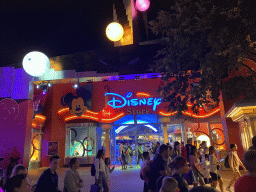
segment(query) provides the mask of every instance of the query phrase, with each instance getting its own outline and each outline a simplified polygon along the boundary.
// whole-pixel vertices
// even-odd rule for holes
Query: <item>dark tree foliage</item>
[[[149,22],[149,26],[155,35],[162,34],[165,40],[166,47],[160,51],[156,58],[155,64],[150,69],[155,72],[160,72],[165,83],[159,90],[164,101],[169,102],[169,110],[178,110],[179,116],[182,111],[187,109],[187,100],[194,104],[193,108],[194,112],[198,112],[198,108],[208,102],[206,98],[207,94],[211,93],[211,99],[218,104],[219,100],[220,90],[224,91],[228,98],[236,97],[243,93],[254,93],[256,89],[254,80],[255,74],[254,70],[247,66],[248,72],[247,78],[240,76],[223,83],[223,79],[228,77],[231,71],[237,70],[244,66],[243,58],[247,57],[248,53],[254,51],[256,35],[256,26],[255,19],[256,11],[253,1],[239,0],[224,0],[220,1],[212,0],[176,0],[175,4],[170,8],[170,11],[160,11],[156,20]],[[176,80],[170,82],[171,78]]]

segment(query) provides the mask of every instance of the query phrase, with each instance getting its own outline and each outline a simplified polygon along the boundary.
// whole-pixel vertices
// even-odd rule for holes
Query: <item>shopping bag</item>
[[[102,186],[96,185],[98,184],[95,184],[91,185],[91,187],[90,192],[99,192],[101,187]]]

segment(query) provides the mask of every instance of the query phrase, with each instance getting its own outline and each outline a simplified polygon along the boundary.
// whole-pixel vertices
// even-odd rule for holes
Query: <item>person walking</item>
[[[241,177],[236,181],[235,186],[235,192],[255,192],[256,190],[256,151],[254,150],[250,150],[246,152],[245,152],[243,156],[244,165],[248,172],[247,174]]]
[[[172,171],[172,177],[176,179],[178,183],[178,187],[180,191],[181,192],[188,192],[189,185],[188,185],[187,181],[183,178],[183,174],[187,174],[189,171],[189,167],[186,158],[185,158],[181,156],[178,156],[168,165],[169,167]]]
[[[126,149],[124,145],[124,142],[122,148],[121,152],[121,156],[122,170],[126,169],[126,155],[125,152],[126,154]]]
[[[187,159],[187,153],[185,145],[184,147],[184,142],[181,142],[181,155],[179,155]]]
[[[187,153],[187,159],[189,163],[190,161],[190,156],[192,145],[192,138],[189,138],[186,145],[185,145]]]
[[[131,157],[132,153],[132,149],[130,145],[128,144],[126,152],[126,157],[127,161],[130,165],[129,169],[130,168],[132,168],[132,158]]]
[[[0,169],[0,189],[3,189],[5,187],[3,185],[4,173],[1,167]]]
[[[256,137],[255,135],[252,139],[252,146],[249,147],[249,150],[256,150]]]
[[[144,160],[143,157],[143,149],[141,145],[141,143],[139,143],[138,150],[138,155],[137,164],[138,166],[141,158],[142,162]]]
[[[167,159],[169,155],[169,149],[167,145],[163,144],[160,147],[159,153],[160,154],[156,153],[153,160],[149,165],[149,175],[150,175],[148,184],[149,192],[153,192],[156,191],[156,183],[159,177],[162,176],[167,176],[165,164],[166,163],[165,159]]]
[[[16,165],[12,170],[12,174],[11,172],[10,178],[14,177],[15,176],[20,174],[27,175],[28,173],[27,168],[21,164]],[[30,188],[31,192],[35,192],[34,191],[36,187],[36,185],[33,185],[33,187],[30,183],[29,185],[29,179],[26,177],[27,180]],[[4,187],[4,189],[8,188],[8,187],[10,184],[10,179],[8,179]]]
[[[213,183],[212,182],[212,181],[210,173],[210,167],[209,156],[210,155],[206,154],[205,155],[204,162],[203,160],[200,164],[202,165],[202,173],[204,177],[204,180],[205,184]]]
[[[21,174],[17,175],[16,175],[11,178],[10,179],[10,184],[6,190],[5,188],[5,192],[30,192],[29,186],[26,176],[27,175]]]
[[[148,152],[143,152],[143,158],[144,158],[140,171],[140,176],[143,181],[144,179],[144,185],[143,192],[148,192],[148,188],[147,181],[148,183],[147,173],[149,170],[149,163],[151,162],[150,158],[151,159],[150,153]]]
[[[209,149],[209,153],[210,169],[210,174],[212,178],[212,187],[216,189],[217,185],[217,181],[218,181],[221,192],[224,192],[223,185],[223,181],[217,170],[217,166],[221,164],[217,161],[216,154],[216,150],[214,146],[210,146]]]
[[[50,168],[44,171],[40,177],[37,183],[36,187],[35,192],[61,192],[61,191],[58,187],[58,176],[56,172],[57,168],[58,170],[59,163],[59,159],[60,159],[58,155],[55,155],[50,158]]]
[[[71,158],[69,164],[69,169],[65,172],[64,185],[64,192],[80,192],[80,189],[83,188],[83,181],[80,176],[77,170],[80,166],[79,161],[77,158]]]
[[[237,149],[238,149],[236,144],[231,144],[230,147],[231,151],[229,153],[229,158],[228,156],[229,164],[230,168],[233,173],[233,175],[232,179],[226,189],[227,191],[232,192],[231,188],[230,190],[231,185],[233,185],[236,181],[236,180],[240,178],[241,176],[239,169],[239,166],[242,166],[245,171],[246,169],[243,164],[239,158],[237,154]]]
[[[198,186],[198,184],[199,182],[201,186],[204,185],[205,185],[203,178],[203,176],[201,172],[200,171],[200,163],[197,153],[197,148],[194,146],[192,146],[190,157],[190,168],[194,176],[194,180],[193,185],[194,187]]]
[[[108,158],[105,158],[106,172],[106,176],[109,190],[109,192],[111,188],[110,187],[110,172],[111,174],[114,170],[115,168],[115,164],[111,169],[110,167],[111,165],[110,158],[106,157]]]
[[[97,154],[94,164],[96,172],[95,175],[95,184],[99,185],[99,186],[103,187],[104,191],[103,189],[104,192],[108,192],[109,190],[107,182],[106,168],[105,163],[103,159],[105,154],[104,155],[104,150],[100,149]]]
[[[175,140],[174,145],[172,156],[172,160],[173,159],[177,156],[180,156],[181,154],[180,148],[180,144],[177,140],[176,142]]]
[[[209,154],[209,148],[208,150],[206,141],[202,141],[201,146],[199,150],[200,157],[198,158],[200,158],[200,162],[204,162],[205,158],[205,154]]]
[[[160,192],[179,192],[178,183],[179,182],[175,181],[177,180],[171,177],[167,176],[163,178],[162,185],[159,191]]]

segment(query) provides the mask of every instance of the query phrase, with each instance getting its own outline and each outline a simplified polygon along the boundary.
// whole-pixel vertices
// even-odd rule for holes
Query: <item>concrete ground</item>
[[[139,174],[140,166],[134,166],[133,168],[129,168],[129,166],[127,170],[121,170],[121,166],[117,166],[115,170],[111,174],[111,191],[114,192],[142,192],[143,190],[143,182],[140,178]],[[89,192],[90,190],[90,186],[94,183],[94,179],[95,178],[90,175],[90,167],[81,167],[78,171],[80,175],[84,181],[84,188],[82,188],[81,192]],[[32,184],[36,184],[37,181],[42,173],[46,168],[39,168],[41,169],[33,170],[29,170],[28,178]],[[223,179],[224,185],[224,191],[230,180],[232,175],[230,171],[222,171],[220,170],[219,172]],[[59,187],[62,191],[64,185],[64,183],[63,185],[65,173],[64,171],[68,169],[66,168],[58,168],[57,172],[59,176]],[[234,191],[234,187],[230,188]],[[219,190],[219,187],[216,188]],[[192,187],[191,185],[190,188]]]

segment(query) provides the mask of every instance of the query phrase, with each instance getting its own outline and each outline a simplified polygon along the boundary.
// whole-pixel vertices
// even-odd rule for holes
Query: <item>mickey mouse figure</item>
[[[88,108],[87,107],[87,100],[91,99],[91,92],[86,89],[83,87],[79,87],[76,92],[77,96],[74,96],[73,93],[69,93],[63,96],[62,96],[61,100],[61,104],[64,106],[69,106],[70,112],[73,115],[80,117],[85,113]]]

